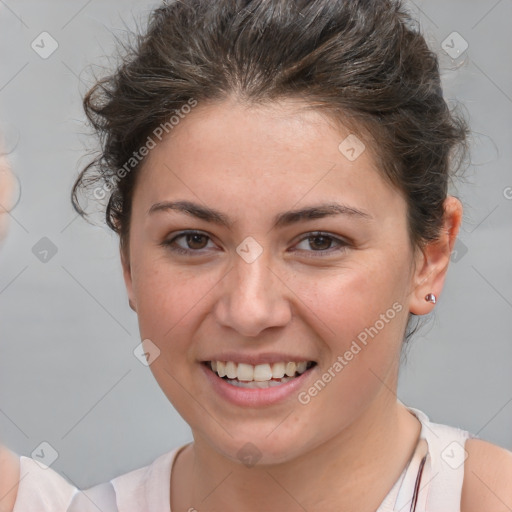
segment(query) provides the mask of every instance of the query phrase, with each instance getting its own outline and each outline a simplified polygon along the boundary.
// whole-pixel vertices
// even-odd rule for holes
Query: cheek
[[[406,283],[401,274],[394,275],[391,266],[384,270],[380,264],[373,265],[367,264],[342,269],[319,277],[306,280],[299,276],[295,276],[295,280],[288,281],[297,293],[314,313],[318,320],[324,323],[326,332],[339,335],[344,339],[348,337],[355,337],[366,328],[372,326],[383,315],[394,320],[403,316],[399,310],[404,310],[404,291],[406,287]],[[396,302],[400,305],[392,308]]]
[[[312,313],[309,317],[315,331],[323,338],[325,359],[321,361],[324,373],[331,369],[331,375],[324,376],[333,384],[326,385],[325,398],[332,394],[331,399],[336,402],[342,399],[348,408],[356,408],[358,401],[375,393],[398,362],[408,311],[403,299],[406,282],[390,265],[386,271],[380,264],[383,258],[375,257],[373,266],[368,259],[366,264],[351,268],[310,282],[302,290],[303,296]]]
[[[321,370],[313,387],[302,390],[301,403],[312,416],[322,416],[326,429],[337,429],[343,421],[348,425],[359,413],[362,404],[371,402],[380,391],[388,389],[384,382],[392,389],[391,380],[398,367],[402,336],[407,318],[407,311],[400,299],[401,284],[393,281],[391,273],[377,275],[367,270],[358,272],[354,269],[328,279],[317,280],[308,287],[304,287],[303,292],[311,309],[309,316],[314,331],[321,332],[325,358],[321,362]]]
[[[199,320],[198,313],[201,309],[201,302],[206,299],[218,280],[208,272],[195,267],[184,269],[171,265],[163,257],[155,258],[143,257],[137,260],[133,277],[133,289],[137,304],[137,312],[141,334],[145,338],[154,339],[156,343],[182,338],[176,334],[193,328]]]

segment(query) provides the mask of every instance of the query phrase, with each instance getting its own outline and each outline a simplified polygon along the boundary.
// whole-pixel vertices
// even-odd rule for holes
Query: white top
[[[78,490],[53,470],[30,458],[22,456],[20,458],[20,476],[17,497],[13,512],[63,512],[67,510],[73,496]]]
[[[170,501],[170,484],[172,467],[177,454],[187,445],[183,445],[159,457],[150,465],[130,472],[113,479],[109,482],[80,492],[50,468],[42,469],[36,461],[22,456],[18,495],[13,512],[96,512],[100,510],[104,512],[171,512]],[[419,409],[408,408],[420,421],[422,425],[420,440],[410,461],[376,512],[412,511],[411,502],[416,501],[416,512],[460,512],[461,495],[464,473],[464,463],[467,453],[464,449],[466,439],[476,437],[468,432],[455,427],[430,422],[429,418]],[[421,482],[416,486],[417,476],[422,465]],[[415,486],[419,489],[414,496]]]

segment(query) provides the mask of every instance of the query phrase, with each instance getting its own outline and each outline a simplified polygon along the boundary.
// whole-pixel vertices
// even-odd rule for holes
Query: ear
[[[435,306],[425,300],[426,294],[433,293],[438,299],[444,286],[446,274],[449,264],[451,255],[462,220],[463,209],[459,200],[449,195],[444,202],[444,215],[443,226],[439,237],[436,241],[429,243],[416,253],[416,267],[414,275],[414,288],[412,292],[409,308],[411,313],[418,315],[428,314]]]
[[[123,272],[123,277],[124,279],[128,297],[129,305],[132,310],[136,312],[136,302],[134,297],[132,276],[131,273],[131,266],[128,252],[128,249],[124,249],[121,245],[120,248],[120,253],[121,261]]]

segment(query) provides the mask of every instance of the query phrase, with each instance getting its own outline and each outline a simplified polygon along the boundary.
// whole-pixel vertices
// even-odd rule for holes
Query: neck
[[[197,439],[180,454],[180,471],[173,471],[172,493],[172,511],[207,509],[216,512],[231,510],[281,512],[285,510],[291,512],[309,510],[353,510],[355,502],[359,511],[375,511],[397,480],[413,453],[419,437],[421,426],[419,421],[386,390],[387,399],[377,398],[358,419],[340,433],[308,453],[285,463],[248,468],[223,457],[216,452],[202,439]]]

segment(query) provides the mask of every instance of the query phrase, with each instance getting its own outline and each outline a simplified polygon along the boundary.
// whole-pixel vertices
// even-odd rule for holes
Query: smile
[[[268,363],[254,365],[243,363],[236,363],[232,361],[206,361],[201,364],[208,379],[213,385],[213,389],[225,399],[239,406],[267,406],[281,401],[299,391],[317,363],[313,361],[284,362]]]
[[[270,364],[262,364],[254,365],[229,361],[211,361],[206,363],[218,376],[230,384],[238,387],[263,389],[283,384],[290,381],[303,373],[316,363],[312,361],[290,362],[278,362]]]

